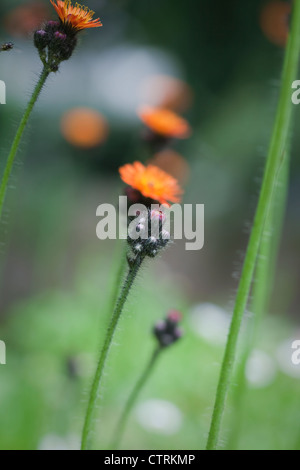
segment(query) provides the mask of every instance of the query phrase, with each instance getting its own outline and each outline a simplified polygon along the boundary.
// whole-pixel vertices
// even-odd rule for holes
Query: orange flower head
[[[61,131],[66,140],[71,144],[77,147],[88,149],[98,146],[103,143],[107,139],[109,131],[107,120],[99,112],[89,108],[82,107],[80,108],[74,108],[64,113],[61,122]]]
[[[159,203],[169,205],[167,201],[174,203],[179,203],[181,200],[181,196],[183,192],[176,179],[164,171],[155,166],[150,164],[146,166],[139,162],[135,162],[132,164],[127,164],[121,167],[119,171],[122,180],[127,184],[141,193],[144,197],[152,199],[159,202]]]
[[[145,125],[146,125],[154,132],[165,137],[169,137],[173,138],[184,139],[189,137],[191,133],[191,129],[187,121],[172,111],[168,109],[162,108],[158,108],[147,106],[142,106],[138,111],[138,115]]]
[[[68,27],[75,32],[85,29],[90,28],[101,27],[102,25],[100,19],[93,19],[94,12],[87,7],[81,5],[77,3],[73,7],[71,0],[50,0],[56,11],[60,19],[64,26]]]

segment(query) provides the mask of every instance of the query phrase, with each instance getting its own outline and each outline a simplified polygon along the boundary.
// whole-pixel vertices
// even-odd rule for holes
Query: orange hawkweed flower
[[[141,83],[140,96],[143,103],[146,103],[151,106],[157,107],[166,108],[178,113],[185,111],[191,107],[194,98],[192,89],[188,84],[183,81],[172,76],[164,75],[150,75]]]
[[[73,7],[71,0],[49,0],[54,7],[61,21],[65,26],[69,27],[77,32],[84,29],[98,27],[102,26],[100,19],[93,19],[94,12],[87,7],[81,5],[77,3]]]
[[[190,170],[188,162],[178,153],[171,149],[167,149],[160,151],[153,156],[149,162],[154,165],[173,176],[181,185],[185,185],[188,181],[190,174]]]
[[[172,111],[168,109],[162,108],[158,108],[147,106],[143,106],[138,110],[138,114],[141,120],[154,132],[165,137],[171,137],[180,139],[184,139],[189,137],[191,133],[191,129],[187,121]]]
[[[121,167],[119,171],[121,178],[124,182],[140,192],[145,198],[150,198],[163,204],[169,205],[167,201],[178,203],[181,201],[181,196],[183,192],[176,179],[164,171],[153,165],[144,166],[142,163],[136,161],[132,164],[127,164]]]

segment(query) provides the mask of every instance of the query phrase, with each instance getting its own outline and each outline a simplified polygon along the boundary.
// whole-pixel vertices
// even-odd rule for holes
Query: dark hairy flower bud
[[[44,30],[43,29],[36,31],[34,34],[34,44],[36,48],[40,51],[42,51],[48,46],[49,42],[49,36],[47,32]]]
[[[178,323],[180,322],[181,318],[181,313],[175,310],[171,310],[168,314],[165,320],[157,322],[153,330],[153,332],[160,345],[162,348],[170,346],[181,338],[184,332],[178,327]]]
[[[39,30],[34,33],[34,46],[38,49],[41,59],[44,64],[50,71],[55,72],[57,71],[60,63],[70,58],[77,44],[77,39],[74,35],[68,34],[63,27],[62,23],[58,21],[48,21],[44,26],[44,28]]]
[[[68,60],[71,56],[74,50],[77,43],[77,38],[72,36],[72,37],[68,36],[64,33],[57,30],[54,34],[53,40],[49,48],[53,55],[57,57],[61,61]]]
[[[156,257],[160,250],[166,247],[170,240],[170,233],[164,229],[165,215],[161,211],[149,209],[142,213],[137,213],[138,219],[133,220],[129,219],[130,224],[128,230],[128,243],[132,251],[133,257],[133,263],[136,257],[148,257],[152,258]]]
[[[59,18],[59,21],[49,21],[45,24],[43,29],[35,32],[34,37],[34,43],[39,52],[40,58],[44,65],[44,69],[48,73],[57,71],[59,66],[62,61],[68,60],[71,56],[77,43],[77,34],[81,31],[90,28],[97,28],[102,26],[100,19],[93,19],[94,12],[88,8],[77,3],[73,5],[71,0],[59,1],[61,0],[50,0]]]

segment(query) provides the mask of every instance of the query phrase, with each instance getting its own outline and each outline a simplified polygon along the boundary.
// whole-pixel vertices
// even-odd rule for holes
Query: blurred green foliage
[[[7,366],[1,366],[1,384],[0,399],[2,404],[0,438],[0,448],[5,449],[33,449],[41,446],[47,436],[57,436],[64,440],[67,448],[68,439],[78,445],[86,399],[86,394],[95,363],[98,343],[103,336],[108,318],[105,314],[105,304],[98,292],[109,292],[106,278],[98,268],[99,264],[108,264],[108,259],[90,259],[82,264],[73,287],[70,291],[50,290],[34,298],[17,304],[2,329],[2,337],[8,345]],[[186,318],[184,322],[185,335],[183,339],[163,354],[148,383],[139,398],[138,403],[151,398],[169,401],[177,406],[183,415],[182,425],[178,433],[168,436],[144,429],[136,421],[134,415],[130,418],[122,448],[133,449],[193,449],[204,448],[219,367],[224,347],[209,343],[196,335]],[[128,305],[115,341],[117,345],[113,350],[108,366],[104,390],[104,401],[99,412],[99,421],[95,436],[95,447],[107,448],[116,422],[125,400],[154,347],[154,340],[150,334],[154,322],[163,317],[172,297],[172,304],[178,306],[187,314],[187,304],[180,290],[175,291],[167,281],[158,289],[153,271],[145,267],[137,288]],[[239,444],[242,449],[298,449],[300,435],[298,397],[300,390],[299,379],[293,379],[278,371],[275,381],[262,389],[251,388],[248,392]],[[274,357],[278,343],[291,334],[291,329],[282,320],[274,319],[268,323],[260,346]],[[234,403],[230,400],[226,416],[225,437],[229,432]],[[55,448],[53,437],[50,441]]]

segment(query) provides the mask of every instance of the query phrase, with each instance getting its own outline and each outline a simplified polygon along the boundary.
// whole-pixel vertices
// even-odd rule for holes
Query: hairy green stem
[[[237,371],[235,381],[237,385],[233,394],[233,421],[228,444],[228,448],[232,450],[237,448],[243,420],[243,405],[245,401],[245,395],[247,391],[246,366],[249,358],[257,340],[261,324],[268,311],[274,280],[274,276],[281,237],[284,216],[286,205],[289,176],[289,163],[290,159],[286,157],[279,176],[275,194],[272,203],[266,222],[255,273],[255,284],[253,288],[253,293],[250,310],[253,316],[249,320],[249,325],[241,359]]]
[[[27,107],[22,118],[16,134],[12,144],[10,152],[8,156],[1,183],[0,188],[0,220],[3,212],[3,207],[7,190],[7,188],[10,177],[18,148],[23,134],[30,116],[35,104],[50,73],[48,69],[44,67],[41,74]]]
[[[83,428],[81,450],[87,450],[90,445],[93,422],[94,411],[97,403],[102,382],[103,374],[108,357],[109,352],[117,326],[119,321],[130,290],[133,284],[143,260],[141,257],[135,260],[134,264],[131,265],[115,307],[106,335],[103,347],[101,351],[99,360],[89,398],[89,400]]]
[[[284,217],[286,209],[289,178],[290,154],[288,149],[279,173],[272,205],[267,218],[259,254],[259,258],[256,269],[255,284],[253,290],[253,296],[251,306],[251,310],[254,314],[254,321],[255,325],[254,332],[255,337],[258,332],[260,324],[269,305],[273,287],[279,248],[281,239]]]
[[[112,449],[118,449],[119,446],[124,433],[128,418],[136,400],[141,390],[147,381],[159,356],[163,349],[159,346],[153,353],[150,360],[142,374],[138,380],[127,401],[121,416],[118,422],[113,440]]]
[[[117,240],[116,250],[114,254],[114,260],[111,278],[110,287],[110,293],[107,305],[105,308],[106,313],[109,315],[113,310],[116,304],[121,286],[125,275],[126,267],[128,266],[127,259],[127,241],[121,240],[123,241]]]
[[[300,0],[295,0],[292,19],[291,30],[285,56],[279,101],[261,190],[254,221],[246,253],[237,295],[231,324],[220,374],[210,430],[207,445],[207,450],[213,450],[217,449],[224,410],[229,389],[232,379],[233,368],[235,360],[237,345],[241,324],[248,300],[262,237],[276,182],[287,148],[293,109],[291,98],[291,86],[297,75],[300,50]]]

